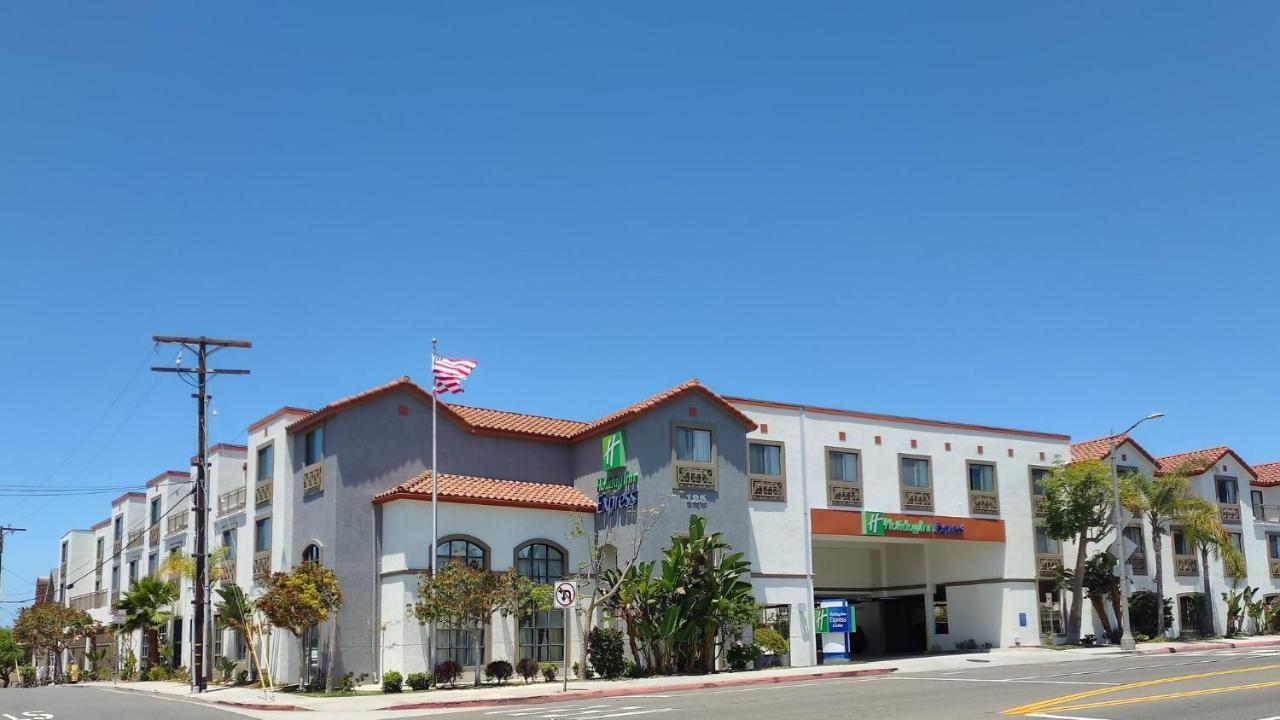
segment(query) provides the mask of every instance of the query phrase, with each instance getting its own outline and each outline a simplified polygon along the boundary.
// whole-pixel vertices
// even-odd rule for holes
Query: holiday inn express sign
[[[812,534],[817,535],[827,535],[878,538],[900,538],[1005,542],[1004,520],[983,518],[955,517],[932,515],[908,515],[867,510],[859,511],[813,508],[811,512]]]
[[[597,513],[610,513],[622,508],[629,508],[638,504],[638,485],[639,475],[626,469],[626,449],[625,436],[622,429],[603,436],[601,443],[601,455],[603,476],[597,479]]]

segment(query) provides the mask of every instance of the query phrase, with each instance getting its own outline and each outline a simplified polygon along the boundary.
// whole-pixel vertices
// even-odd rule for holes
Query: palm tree
[[[172,604],[178,599],[178,590],[174,584],[154,576],[147,576],[134,581],[127,592],[121,598],[115,608],[125,613],[125,619],[120,627],[127,632],[140,630],[146,633],[148,641],[147,667],[155,666],[159,661],[158,630],[172,618]]]
[[[254,606],[239,586],[233,583],[223,583],[216,591],[221,600],[214,607],[220,623],[241,633],[249,650],[251,660],[257,670],[260,682],[264,691],[271,682],[268,670],[259,659],[256,649],[258,635],[264,628],[256,614]]]
[[[1202,635],[1211,635],[1215,632],[1209,563],[1210,555],[1221,558],[1228,577],[1232,578],[1234,586],[1245,573],[1244,558],[1230,541],[1229,535],[1221,523],[1220,512],[1216,504],[1198,497],[1179,514],[1183,533],[1188,543],[1199,550],[1203,583],[1203,599],[1200,631]]]
[[[1122,477],[1122,503],[1127,510],[1136,517],[1145,518],[1151,527],[1154,556],[1155,575],[1154,579],[1157,597],[1157,608],[1164,608],[1164,569],[1162,557],[1163,537],[1169,530],[1170,524],[1203,500],[1192,491],[1191,476],[1196,469],[1185,465],[1172,472],[1154,477],[1143,473],[1128,473]],[[1164,612],[1157,611],[1157,634],[1164,635]],[[1126,562],[1128,558],[1122,558],[1119,562]]]

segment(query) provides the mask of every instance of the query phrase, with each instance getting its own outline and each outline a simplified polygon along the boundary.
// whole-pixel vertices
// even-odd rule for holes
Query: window
[[[273,478],[274,456],[274,447],[271,443],[258,449],[257,454],[256,482],[262,482],[268,481]]]
[[[68,550],[68,546],[67,542],[63,542],[61,548],[61,561],[64,566],[67,560]]]
[[[465,539],[446,539],[438,543],[437,548],[436,566],[441,567],[454,560],[466,563],[478,569],[484,569],[488,566],[486,549],[479,544]]]
[[[1218,502],[1222,504],[1228,504],[1233,505],[1238,503],[1238,490],[1236,478],[1226,477],[1215,477]]]
[[[1242,538],[1242,534],[1237,532],[1229,532],[1227,535],[1229,542],[1234,549],[1243,557],[1244,551],[1243,541]]]
[[[96,543],[96,557],[99,562],[101,562],[104,556],[104,538],[97,538]]]
[[[1173,530],[1172,537],[1173,537],[1174,553],[1177,555],[1189,555],[1193,554],[1189,544],[1182,530]]]
[[[937,585],[933,597],[934,631],[935,635],[940,635],[949,634],[949,622],[947,600],[946,585]]]
[[[271,518],[269,517],[260,518],[255,521],[255,534],[254,545],[255,553],[260,552],[268,552],[271,547]]]
[[[439,638],[438,652],[445,659],[452,660],[462,666],[468,666],[482,664],[484,639],[483,629],[466,630],[446,629],[442,628],[438,630]],[[475,646],[478,642],[482,649],[477,656]],[[563,615],[562,611],[557,613],[559,615]]]
[[[1145,547],[1142,527],[1134,525],[1125,527],[1123,533],[1126,543],[1126,548],[1130,555],[1137,553],[1141,554],[1145,552]]]
[[[215,659],[223,655],[223,640],[224,630],[219,629],[219,617],[215,614],[213,617],[213,656]]]
[[[154,576],[158,570],[158,552],[151,552],[148,557],[148,575]]]
[[[781,455],[782,449],[781,445],[757,443],[749,443],[750,457],[750,473],[755,475],[770,476],[782,476]]]
[[[1042,527],[1037,527],[1035,531],[1035,539],[1036,553],[1047,555],[1061,555],[1061,546],[1059,541],[1048,536],[1046,530]]]
[[[320,546],[314,542],[307,545],[304,549],[302,555],[302,564],[314,564],[318,565],[322,563],[322,555]]]
[[[521,620],[520,631],[521,656],[541,661],[562,661],[564,657],[564,612],[552,610],[527,613]],[[517,551],[516,564],[517,572],[539,584],[547,584],[560,579],[564,576],[565,561],[563,552],[556,547],[545,543],[530,543]]]
[[[306,433],[304,440],[305,445],[304,456],[304,464],[308,466],[320,462],[323,457],[324,447],[323,426],[314,429]]]
[[[859,468],[859,454],[855,452],[828,450],[827,473],[829,481],[856,483],[860,481]]]
[[[157,525],[161,518],[161,497],[156,497],[151,501],[150,510],[150,521],[153,526]]]
[[[1030,468],[1031,491],[1032,497],[1044,497],[1045,493],[1044,483],[1051,471],[1045,468]]]
[[[120,586],[120,579],[119,566],[112,566],[111,577],[111,588],[113,593],[119,592]]]
[[[676,427],[676,454],[677,460],[707,463],[712,462],[712,434],[710,430],[682,427]]]
[[[545,543],[531,543],[524,546],[517,551],[516,566],[518,574],[531,579],[537,584],[548,584],[563,578],[565,569],[564,554],[560,549]]]
[[[1264,504],[1263,492],[1259,490],[1251,490],[1251,505],[1253,506],[1255,515],[1259,515],[1262,511],[1261,509]]]
[[[121,541],[123,537],[123,517],[116,517],[114,524],[114,539],[117,541]]]
[[[229,528],[222,531],[222,546],[228,549],[228,558],[234,561],[235,555],[235,542],[236,534],[234,528]]]
[[[1122,477],[1125,475],[1134,474],[1138,474],[1138,468],[1132,466],[1116,465],[1116,475]]]
[[[926,489],[930,487],[929,472],[929,459],[903,456],[901,460],[901,482],[904,487]]]
[[[971,462],[968,467],[969,489],[972,492],[995,493],[996,489],[995,465]]]
[[[128,562],[128,577],[131,587],[138,577],[138,560],[133,560]]]
[[[1272,534],[1267,535],[1267,542],[1270,560],[1280,560],[1280,535]]]

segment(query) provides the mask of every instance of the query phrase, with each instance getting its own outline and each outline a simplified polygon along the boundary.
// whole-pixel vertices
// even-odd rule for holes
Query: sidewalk
[[[231,688],[213,685],[202,695],[192,695],[186,685],[171,682],[85,683],[81,685],[164,696],[179,700],[215,704],[253,716],[284,720],[291,712],[304,713],[307,720],[322,720],[327,713],[337,718],[365,712],[368,720],[426,714],[465,707],[493,707],[554,700],[571,701],[696,689],[882,675],[895,672],[915,673],[1014,665],[1085,661],[1099,656],[1144,655],[1237,648],[1280,647],[1280,636],[1259,636],[1246,639],[1195,642],[1143,643],[1131,654],[1112,646],[1058,650],[1035,647],[998,649],[987,652],[940,654],[878,661],[797,668],[784,668],[700,676],[676,676],[610,681],[606,680],[570,681],[566,693],[561,682],[549,683],[538,681],[527,685],[518,679],[505,686],[474,688],[462,684],[456,689],[343,697],[311,697],[247,687]]]

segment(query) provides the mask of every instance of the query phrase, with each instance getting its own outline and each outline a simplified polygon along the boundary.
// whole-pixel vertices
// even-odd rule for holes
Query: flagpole
[[[437,502],[438,474],[436,470],[437,466],[437,395],[435,383],[435,370],[437,339],[432,337],[431,366],[432,428],[431,492],[432,510],[432,520],[431,525],[432,537],[430,549],[429,567],[432,578],[436,573],[437,542],[438,536],[437,513],[438,509]],[[434,673],[437,647],[436,627],[433,622],[429,630],[429,661],[428,672]]]

